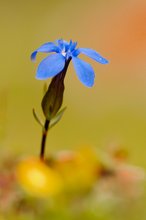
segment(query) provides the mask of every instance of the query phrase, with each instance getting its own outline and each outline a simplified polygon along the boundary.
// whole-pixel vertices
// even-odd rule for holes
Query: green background
[[[22,0],[4,1],[0,0],[0,42],[1,46],[0,57],[0,138],[1,155],[9,154],[28,155],[38,155],[41,135],[41,129],[35,121],[32,115],[33,106],[41,117],[43,117],[40,105],[42,97],[44,82],[35,80],[35,74],[38,63],[45,55],[38,55],[36,64],[31,63],[30,58],[30,53],[43,43],[61,38],[69,41],[71,39],[78,42],[78,47],[86,47],[94,49],[110,61],[109,65],[101,65],[84,56],[80,56],[93,65],[96,75],[95,83],[94,87],[90,89],[83,86],[79,81],[71,64],[65,81],[66,89],[65,88],[64,106],[68,107],[60,123],[50,131],[47,142],[47,152],[77,147],[81,145],[88,144],[102,148],[107,148],[112,145],[119,145],[124,147],[130,152],[131,160],[134,164],[146,167],[145,157],[146,149],[146,69],[145,63],[146,51],[146,2],[141,0],[110,0],[82,0],[66,1],[32,0],[20,1]]]

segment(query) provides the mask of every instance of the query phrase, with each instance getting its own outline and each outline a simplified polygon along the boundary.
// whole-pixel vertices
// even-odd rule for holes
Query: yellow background
[[[98,147],[105,148],[113,144],[121,145],[127,149],[130,153],[132,160],[135,164],[146,166],[145,158],[146,148],[146,1],[142,0],[88,0],[72,1],[28,0],[24,1],[12,0],[4,1],[0,0],[0,49],[0,79],[0,139],[1,155],[10,153],[23,155],[38,154],[40,145],[41,129],[32,116],[32,108],[34,107],[38,113],[43,118],[40,105],[43,92],[43,88],[44,82],[35,80],[35,73],[37,66],[44,55],[38,55],[36,64],[30,62],[30,53],[43,43],[61,38],[68,40],[78,41],[78,47],[86,47],[94,49],[110,61],[109,65],[101,65],[84,56],[80,56],[93,65],[96,75],[95,83],[94,87],[90,89],[83,86],[77,78],[71,63],[65,82],[66,87],[63,105],[68,107],[60,123],[50,131],[47,141],[47,152],[51,151],[72,148],[82,144],[90,144]]]

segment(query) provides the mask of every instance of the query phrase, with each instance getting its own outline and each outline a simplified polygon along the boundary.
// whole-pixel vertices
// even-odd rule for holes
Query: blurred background
[[[22,154],[38,154],[41,135],[41,129],[35,121],[32,115],[32,107],[43,117],[40,105],[43,93],[44,82],[35,80],[35,74],[38,63],[45,55],[39,55],[36,64],[31,63],[30,58],[30,53],[43,43],[61,38],[68,40],[78,41],[78,47],[88,47],[94,49],[110,61],[109,65],[101,65],[85,57],[84,59],[92,64],[96,74],[96,78],[94,87],[90,89],[83,86],[79,81],[71,64],[69,68],[65,83],[66,87],[64,101],[64,106],[67,106],[67,110],[60,123],[50,131],[47,144],[47,150],[72,148],[78,145],[86,143],[94,145],[100,148],[113,144],[119,144],[130,150],[132,159],[135,163],[146,167],[145,157],[146,147],[146,137],[145,133],[146,127],[146,67],[145,63],[146,51],[146,2],[143,0],[113,0],[109,1],[105,0],[87,0],[81,1],[52,0],[4,1],[0,0],[0,5],[1,49],[0,58],[1,62],[0,69],[1,78],[0,83],[0,144],[2,153],[8,152]]]
[[[0,25],[1,29],[0,40],[1,47],[0,59],[1,63],[0,68],[0,151],[1,157],[8,154],[17,155],[38,155],[39,153],[41,134],[41,129],[34,119],[32,113],[33,107],[43,119],[40,103],[43,95],[44,82],[36,80],[35,76],[37,65],[44,55],[38,55],[37,60],[35,64],[30,61],[30,55],[37,47],[46,42],[62,38],[68,41],[71,39],[78,42],[78,47],[85,47],[94,49],[110,61],[109,65],[101,65],[83,56],[82,58],[93,65],[96,75],[95,84],[93,88],[86,88],[78,80],[72,65],[69,66],[68,73],[65,82],[65,87],[64,105],[68,107],[60,123],[50,131],[47,141],[47,153],[64,149],[73,149],[84,144],[88,144],[103,149],[107,148],[112,145],[119,145],[125,148],[130,154],[130,159],[133,164],[146,168],[146,71],[146,0],[82,0],[78,1],[56,0],[27,0],[23,1],[13,0],[0,1]]]

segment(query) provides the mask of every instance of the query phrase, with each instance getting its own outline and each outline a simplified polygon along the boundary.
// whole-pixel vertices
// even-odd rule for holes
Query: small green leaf
[[[67,107],[65,107],[61,110],[51,119],[49,129],[53,127],[54,127],[54,125],[58,123],[62,117]]]
[[[36,113],[34,107],[33,109],[33,115],[35,119],[38,123],[40,125],[42,126],[40,127],[44,127],[43,122],[41,121]]]

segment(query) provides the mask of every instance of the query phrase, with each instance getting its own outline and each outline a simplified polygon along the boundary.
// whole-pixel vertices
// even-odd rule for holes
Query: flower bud
[[[68,65],[70,61],[71,60],[67,60],[64,69],[58,74],[53,78],[45,95],[43,98],[42,102],[42,106],[43,112],[47,120],[51,120],[56,114],[60,108],[62,104],[63,100],[64,86],[64,80],[66,73]]]

